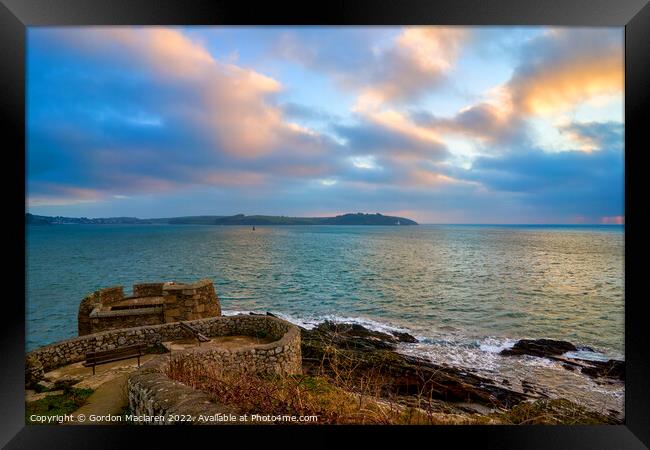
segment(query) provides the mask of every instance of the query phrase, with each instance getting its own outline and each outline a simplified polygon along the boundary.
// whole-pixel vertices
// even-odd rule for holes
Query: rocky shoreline
[[[601,361],[589,359],[561,357],[563,353],[580,351],[587,352],[594,352],[594,350],[588,347],[583,347],[579,348],[569,342],[546,339],[539,339],[535,340],[523,339],[516,342],[514,346],[510,349],[505,349],[500,352],[501,355],[508,356],[527,355],[546,358],[561,362],[563,367],[569,370],[580,370],[580,372],[592,378],[603,378],[616,379],[624,381],[625,377],[625,365],[624,361],[616,360]]]
[[[325,374],[331,377],[340,377],[343,371],[346,380],[357,388],[373,376],[382,378],[381,396],[393,398],[404,404],[413,405],[416,398],[420,403],[422,398],[442,409],[465,413],[508,411],[519,406],[542,400],[550,400],[548,395],[529,381],[522,381],[521,391],[515,389],[505,380],[489,379],[468,369],[433,363],[423,358],[402,354],[397,351],[399,343],[418,343],[417,339],[408,333],[375,331],[358,324],[324,321],[312,329],[301,328],[303,371],[308,375]],[[621,383],[625,374],[625,362],[616,360],[598,361],[566,357],[565,352],[582,351],[594,351],[587,348],[578,348],[569,342],[546,339],[531,340],[522,338],[512,348],[501,351],[500,356],[507,358],[525,355],[557,361],[567,370],[578,371],[600,383]],[[611,410],[607,415],[589,411],[591,423],[621,423],[620,413]],[[567,399],[558,400],[570,404]]]

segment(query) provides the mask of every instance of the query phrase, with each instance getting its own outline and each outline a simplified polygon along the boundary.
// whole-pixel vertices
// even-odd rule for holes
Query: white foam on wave
[[[623,386],[598,386],[589,378],[578,372],[567,371],[558,361],[526,355],[519,357],[509,357],[500,355],[500,351],[513,347],[517,340],[507,338],[493,337],[471,340],[458,335],[418,336],[412,330],[391,324],[361,317],[332,315],[312,316],[295,316],[270,310],[273,315],[307,329],[312,329],[327,319],[337,323],[355,323],[370,329],[387,333],[398,332],[408,332],[418,339],[418,343],[399,343],[396,349],[399,353],[425,359],[434,363],[454,367],[466,372],[484,376],[496,382],[508,381],[508,387],[517,390],[523,389],[523,381],[531,380],[553,398],[569,398],[577,402],[588,402],[592,407],[606,405],[622,411],[624,390]],[[564,354],[569,357],[594,358],[603,357],[602,353],[583,351]],[[229,310],[223,311],[223,315],[251,314],[266,314],[267,311]]]
[[[501,339],[493,337],[488,337],[478,342],[478,348],[483,351],[489,353],[499,353],[503,350],[512,348],[517,341],[510,339]]]
[[[325,321],[331,321],[335,323],[349,323],[361,325],[371,330],[387,333],[398,332],[410,332],[411,330],[391,324],[366,318],[351,316],[342,316],[330,314],[326,315],[305,317],[291,315],[280,312],[268,311],[272,314],[282,319],[307,329],[312,329]],[[228,316],[241,314],[248,315],[251,313],[258,314],[266,314],[266,311],[238,310],[225,310],[221,313]]]
[[[581,359],[591,361],[598,361],[605,362],[609,360],[610,358],[604,354],[597,351],[576,350],[578,351],[567,352],[561,355],[568,358]]]
[[[394,332],[411,334],[419,341],[415,343],[400,343],[397,348],[400,353],[424,358],[436,363],[442,363],[454,366],[487,370],[491,372],[499,369],[505,362],[500,354],[502,350],[512,348],[517,341],[516,339],[502,338],[491,336],[473,341],[467,341],[457,337],[443,336],[432,337],[419,335],[410,329],[392,324],[358,316],[341,316],[333,314],[317,316],[299,316],[278,312],[270,311],[275,316],[306,329],[312,329],[327,320],[336,323],[349,323],[361,325],[371,330],[390,334]],[[548,359],[524,356],[522,363],[528,366],[537,367],[561,367],[558,363]],[[578,351],[565,353],[566,357],[598,360],[603,361],[609,360],[606,356],[598,352]],[[266,310],[227,310],[222,312],[223,315],[254,314],[266,314]]]

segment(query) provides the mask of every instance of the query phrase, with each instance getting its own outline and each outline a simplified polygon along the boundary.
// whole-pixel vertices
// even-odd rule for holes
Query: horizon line
[[[444,225],[467,226],[624,226],[626,223],[599,223],[595,222],[587,223],[536,223],[532,222],[526,223],[504,222],[418,222],[414,219],[400,216],[391,216],[390,214],[376,213],[360,213],[372,215],[377,214],[392,217],[397,217],[415,221],[419,225]],[[207,217],[211,216],[220,217],[230,217],[242,214],[246,216],[265,216],[295,218],[322,218],[331,216],[300,216],[260,214],[249,214],[239,213],[227,215],[209,214],[201,214],[161,217],[144,217],[144,218],[133,216],[113,216],[99,217],[77,216],[79,217],[57,215],[53,216],[45,216],[40,214],[36,214],[26,211],[25,214],[30,214],[45,217],[64,217],[76,219],[86,218],[90,220],[101,219],[128,218],[132,218],[140,220],[157,220],[169,218],[186,217]],[[340,213],[335,215],[355,214],[359,214],[358,213]],[[270,227],[275,225],[266,225]],[[281,225],[284,226],[292,226],[290,225]]]

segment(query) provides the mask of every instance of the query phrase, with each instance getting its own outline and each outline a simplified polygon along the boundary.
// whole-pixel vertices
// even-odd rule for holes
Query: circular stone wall
[[[167,354],[163,354],[144,364],[128,377],[128,393],[131,412],[136,415],[165,416],[207,414],[233,412],[232,408],[210,403],[208,395],[169,378],[165,372],[171,357],[175,360],[182,359],[185,364],[202,366],[214,364],[226,371],[238,373],[274,373],[284,375],[298,374],[302,373],[300,345],[300,330],[294,325],[282,320],[269,316],[240,316],[221,317],[190,322],[192,326],[208,337],[235,335],[262,336],[273,339],[271,343],[247,345],[241,348],[226,349],[213,346],[202,345]]]
[[[275,340],[271,343],[250,346],[240,351],[234,350],[203,349],[197,347],[196,352],[207,351],[204,355],[189,355],[190,358],[204,358],[219,362],[232,369],[239,370],[268,370],[278,373],[301,373],[300,330],[293,324],[271,316],[251,315],[240,315],[236,316],[222,316],[185,322],[207,337],[235,335],[265,336]],[[26,380],[28,384],[38,381],[44,373],[61,366],[85,360],[85,353],[96,351],[108,350],[127,345],[142,344],[152,347],[159,345],[163,342],[184,339],[193,335],[183,329],[179,323],[164,324],[120,329],[91,334],[41,347],[26,355]]]

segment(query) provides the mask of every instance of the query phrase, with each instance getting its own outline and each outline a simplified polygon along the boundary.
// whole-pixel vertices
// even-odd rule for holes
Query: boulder
[[[512,348],[503,350],[499,353],[504,356],[527,355],[541,357],[546,357],[558,355],[571,351],[575,351],[578,349],[571,343],[566,341],[546,339],[523,339],[518,341]]]
[[[493,408],[508,408],[532,397],[527,394],[514,391],[490,380],[477,375],[467,370],[436,364],[421,358],[405,355],[395,352],[395,344],[401,342],[400,337],[368,329],[358,324],[334,323],[327,320],[311,330],[301,329],[301,346],[304,373],[315,375],[320,373],[331,374],[335,377],[344,377],[347,383],[367,386],[369,379],[381,380],[381,394],[388,396],[394,395],[464,403],[469,401]],[[406,336],[401,336],[402,341],[411,339]]]
[[[585,367],[581,368],[581,372],[584,374],[594,378],[601,377],[613,378],[621,380],[625,380],[625,362],[623,361],[610,359],[606,362],[598,361],[589,361],[581,360],[590,365],[590,367]]]

